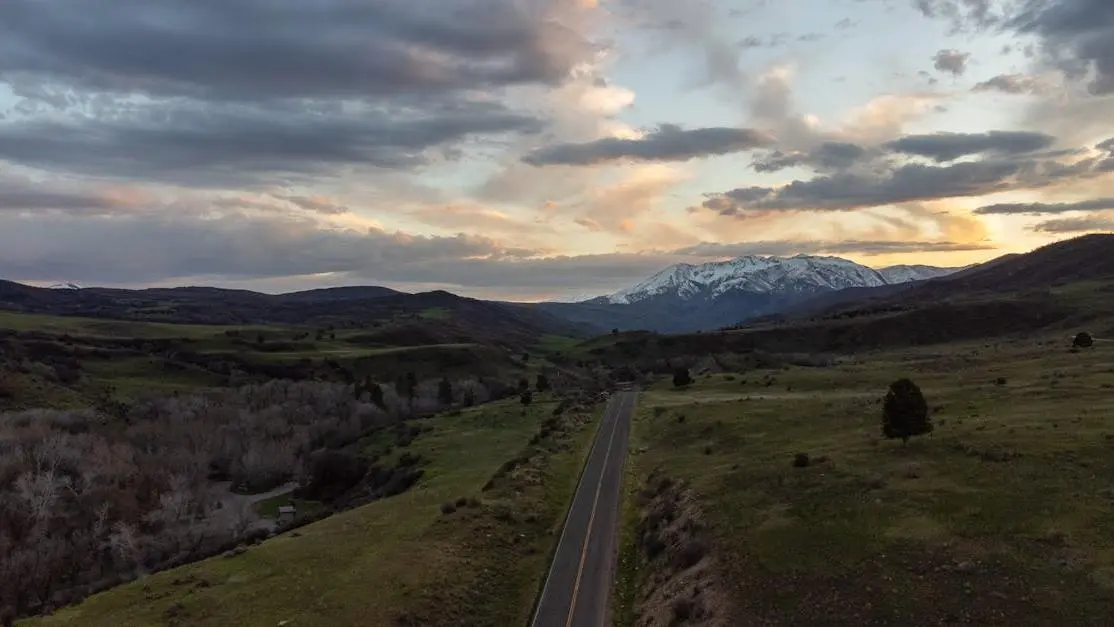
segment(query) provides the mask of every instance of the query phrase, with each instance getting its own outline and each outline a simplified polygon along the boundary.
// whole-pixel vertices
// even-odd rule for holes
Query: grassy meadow
[[[597,421],[591,413],[569,412],[553,418],[554,402],[542,400],[524,410],[516,403],[504,402],[420,421],[429,427],[408,448],[428,461],[422,481],[408,492],[339,514],[266,541],[239,554],[218,557],[139,579],[42,618],[25,621],[21,625],[139,626],[144,625],[417,625],[462,624],[499,626],[526,622]],[[259,506],[276,509],[281,497]]]
[[[1071,353],[1069,336],[964,344],[862,354],[842,359],[830,367],[797,367],[697,376],[695,384],[681,390],[662,380],[642,394],[633,430],[617,624],[633,624],[639,589],[652,567],[634,556],[639,488],[653,469],[687,485],[710,528],[719,583],[727,600],[714,610],[723,625],[973,624],[988,625],[1101,625],[1114,616],[1114,343],[1100,342],[1093,348]],[[936,429],[904,445],[881,437],[881,400],[890,382],[906,375],[921,385]],[[808,467],[793,467],[798,452],[809,455]]]

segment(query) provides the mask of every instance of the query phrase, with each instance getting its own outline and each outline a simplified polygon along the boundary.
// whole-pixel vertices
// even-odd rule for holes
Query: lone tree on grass
[[[673,376],[673,385],[676,387],[682,387],[687,386],[693,383],[693,380],[688,369],[683,367],[675,369]]]
[[[1086,332],[1080,332],[1075,337],[1073,341],[1073,347],[1080,348],[1088,348],[1093,347],[1094,341],[1091,335]]]
[[[900,438],[905,445],[910,437],[931,433],[933,427],[928,416],[928,405],[919,387],[909,379],[901,379],[892,383],[884,400],[882,424],[884,436],[891,439]]]
[[[536,383],[535,387],[538,392],[544,392],[549,390],[550,386],[548,378],[545,374],[539,373],[537,376]]]
[[[531,391],[527,390],[521,393],[520,397],[520,401],[523,406],[529,406],[533,400],[533,396]]]

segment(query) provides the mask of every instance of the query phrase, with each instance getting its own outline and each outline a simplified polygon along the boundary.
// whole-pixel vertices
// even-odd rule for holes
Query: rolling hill
[[[422,332],[457,341],[474,341],[505,347],[525,347],[546,335],[582,336],[589,333],[584,327],[531,306],[471,299],[440,291],[410,294],[375,286],[330,288],[274,295],[249,291],[204,287],[159,288],[136,290],[97,288],[60,290],[34,287],[9,281],[0,281],[0,309],[29,313],[153,322],[232,325],[280,324],[318,327],[379,329],[390,324],[395,344],[401,337],[397,327],[423,328]]]

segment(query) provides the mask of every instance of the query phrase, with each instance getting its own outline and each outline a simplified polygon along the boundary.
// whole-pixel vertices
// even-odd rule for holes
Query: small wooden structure
[[[288,523],[294,520],[296,513],[296,509],[294,505],[283,505],[278,508],[278,523]]]

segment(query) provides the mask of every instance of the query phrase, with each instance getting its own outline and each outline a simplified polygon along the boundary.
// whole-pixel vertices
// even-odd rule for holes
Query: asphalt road
[[[628,443],[631,413],[637,400],[636,392],[617,392],[611,399],[605,411],[568,514],[531,626],[536,627],[602,627],[607,624],[607,607],[613,583],[616,560],[623,470]]]

